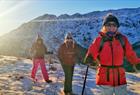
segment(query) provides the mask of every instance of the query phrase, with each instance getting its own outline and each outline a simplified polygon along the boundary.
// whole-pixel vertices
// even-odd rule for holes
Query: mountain
[[[14,30],[4,35],[0,38],[0,54],[8,55],[21,56],[25,56],[29,55],[29,49],[35,40],[37,36],[37,34],[39,34],[43,37],[44,41],[44,43],[48,46],[49,50],[53,50],[56,53],[59,46],[63,41],[64,37],[67,32],[72,32],[72,34],[76,42],[82,46],[82,47],[87,48],[98,34],[102,25],[103,18],[107,13],[111,13],[115,14],[118,18],[120,23],[120,29],[119,27],[120,32],[127,36],[132,44],[137,43],[139,43],[140,35],[140,8],[127,8],[123,9],[113,10],[100,11],[96,11],[85,14],[76,13],[72,15],[64,14],[57,16],[49,14],[45,14],[34,19],[28,22],[21,25],[21,26]]]

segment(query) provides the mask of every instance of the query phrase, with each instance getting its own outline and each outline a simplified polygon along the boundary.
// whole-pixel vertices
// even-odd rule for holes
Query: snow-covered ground
[[[30,74],[32,66],[32,61],[29,59],[20,58],[9,56],[0,56],[0,94],[3,95],[61,95],[62,89],[63,91],[64,78],[64,74],[60,64],[58,60],[56,60],[54,64],[50,65],[46,62],[46,66],[49,73],[50,79],[54,80],[52,81],[54,82],[49,84],[44,82],[41,74],[40,69],[37,74],[38,82],[36,83],[33,82],[30,77]],[[86,69],[86,66],[82,65],[76,65],[75,68],[73,80],[73,92],[78,95],[81,95],[84,78],[85,73]],[[140,73],[127,73],[128,89],[128,95],[140,95],[140,90],[139,92],[140,86]],[[85,95],[100,95],[100,91],[96,85],[95,84],[95,77],[96,71],[90,68],[89,71],[87,79],[86,87],[85,91]],[[54,67],[58,70],[52,69],[50,68]]]

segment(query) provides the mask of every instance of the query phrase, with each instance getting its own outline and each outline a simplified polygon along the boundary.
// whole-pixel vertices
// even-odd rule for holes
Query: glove
[[[53,51],[48,51],[47,54],[53,54]]]
[[[134,66],[133,64],[133,68],[137,74],[138,73],[140,72],[140,70],[137,69],[135,64]]]
[[[85,57],[83,63],[88,65],[92,65],[90,64],[94,63],[92,56],[87,56],[89,57]]]

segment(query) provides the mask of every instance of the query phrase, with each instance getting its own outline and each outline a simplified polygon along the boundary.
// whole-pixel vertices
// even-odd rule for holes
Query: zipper
[[[112,41],[110,41],[111,50],[112,56],[112,66],[114,66],[114,63],[113,58],[114,60],[113,54],[113,50]],[[112,69],[113,73],[113,86],[115,86],[115,78],[114,69]]]

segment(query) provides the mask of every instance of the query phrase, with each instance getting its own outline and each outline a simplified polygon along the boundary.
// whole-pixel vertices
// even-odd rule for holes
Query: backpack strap
[[[101,38],[99,50],[100,53],[102,49],[104,44],[104,40],[105,39]]]
[[[124,51],[125,51],[125,44],[122,34],[118,34],[114,37],[117,39],[118,39]],[[101,36],[101,39],[99,49],[99,51],[100,53],[102,49],[105,42],[107,41],[111,41],[108,37],[104,36]]]
[[[124,51],[125,51],[125,42],[123,38],[122,34],[117,34],[116,37],[119,41],[121,45],[122,46]]]
[[[101,36],[101,39],[99,49],[99,51],[100,53],[103,47],[105,42],[110,40],[109,39],[109,38],[105,36]]]

